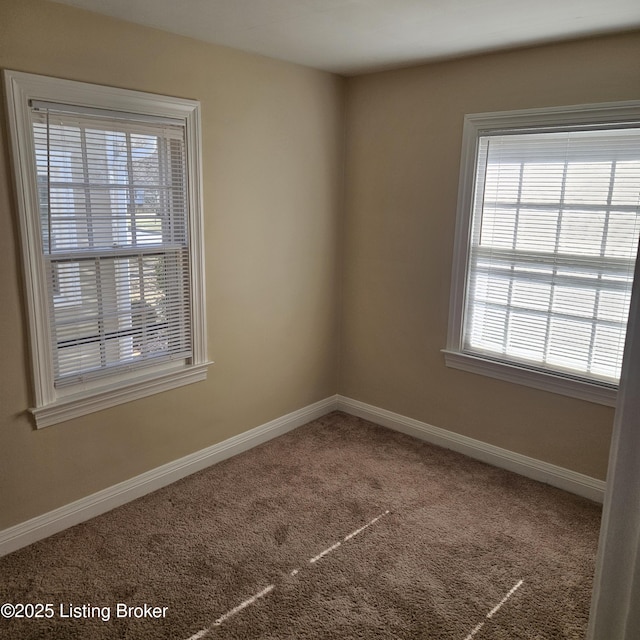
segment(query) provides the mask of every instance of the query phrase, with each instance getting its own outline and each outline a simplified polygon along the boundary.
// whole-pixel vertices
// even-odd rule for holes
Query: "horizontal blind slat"
[[[466,294],[462,348],[472,353],[487,353],[496,358],[599,381],[617,381],[620,370],[632,280],[640,229],[640,127],[584,131],[533,132],[480,136]]]
[[[183,122],[152,118],[143,120],[96,110],[72,109],[41,104],[32,112],[45,260],[49,275],[50,318],[56,386],[64,386],[164,362],[188,359],[192,356],[186,181],[186,162]]]

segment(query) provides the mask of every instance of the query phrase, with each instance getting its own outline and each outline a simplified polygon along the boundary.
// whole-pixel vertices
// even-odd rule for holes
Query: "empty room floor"
[[[458,640],[581,640],[586,632],[600,520],[600,506],[576,496],[339,412],[333,412],[300,428],[103,515],[0,559],[0,602],[41,604],[39,611],[25,606],[23,616],[0,620],[0,637],[15,639],[164,639],[171,640],[348,638]]]

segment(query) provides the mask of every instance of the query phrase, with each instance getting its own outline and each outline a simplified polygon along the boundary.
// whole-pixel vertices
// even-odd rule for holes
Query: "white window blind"
[[[479,136],[461,344],[463,352],[614,386],[619,379],[640,223],[640,128],[637,124],[604,129],[600,127],[565,130],[494,132]]]
[[[49,300],[49,317],[55,387],[60,387],[102,376],[166,361],[183,360],[192,357],[187,214],[185,136],[184,123],[100,110],[68,108],[63,105],[32,103],[30,111],[35,152],[42,246]]]

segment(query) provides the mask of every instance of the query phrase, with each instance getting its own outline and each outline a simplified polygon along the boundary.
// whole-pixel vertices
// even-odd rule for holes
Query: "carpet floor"
[[[600,507],[581,498],[336,411],[287,434],[133,502],[0,559],[0,602],[52,604],[39,612],[25,607],[24,618],[0,619],[0,637],[13,640],[147,640],[420,639],[431,640],[582,640],[586,631],[600,518]]]

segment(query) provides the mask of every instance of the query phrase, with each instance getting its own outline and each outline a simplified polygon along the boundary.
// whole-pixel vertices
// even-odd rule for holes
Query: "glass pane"
[[[559,252],[579,256],[601,256],[603,245],[603,235],[606,217],[605,212],[566,211],[562,215],[559,240]]]
[[[516,222],[516,213],[515,209],[486,208],[483,212],[480,244],[482,246],[511,249],[513,246]]]
[[[524,312],[514,311],[509,316],[509,320],[506,353],[512,356],[538,362],[542,361],[544,356],[547,326],[547,321],[545,317],[528,314]]]
[[[512,290],[511,305],[515,307],[548,311],[549,307],[551,292],[551,285],[522,280],[514,280]]]
[[[521,200],[524,203],[556,203],[560,200],[562,189],[564,169],[564,163],[527,163],[524,167],[523,174]]]
[[[139,255],[122,258],[106,258],[52,263],[51,271],[53,298],[53,326],[57,347],[56,354],[59,377],[78,375],[94,370],[171,353],[183,354],[189,350],[190,340],[188,317],[188,289],[186,277],[188,270],[186,254],[171,254]]]
[[[568,315],[581,316],[593,319],[596,299],[596,293],[595,289],[588,289],[580,287],[555,286],[554,291],[552,309],[553,313]]]
[[[564,198],[565,203],[576,204],[592,204],[599,205],[606,204],[608,200],[612,166],[612,162],[573,162],[568,164],[567,169],[566,182]]]
[[[640,206],[640,159],[633,161],[618,161],[616,164],[615,177],[612,195],[612,205],[619,205]]]
[[[597,318],[599,319],[620,322],[626,324],[628,317],[630,301],[630,292],[626,291],[612,291],[604,290],[599,293],[597,312]]]
[[[637,252],[640,225],[639,214],[635,212],[628,212],[612,211],[609,216],[608,227],[605,246],[605,255],[609,257],[629,259],[634,258]]]
[[[57,352],[58,378],[75,375],[79,372],[99,369],[102,361],[101,356],[100,345],[97,342],[59,347]]]
[[[96,248],[107,248],[167,243],[186,244],[186,201],[184,167],[184,143],[176,138],[165,140],[159,136],[116,131],[113,123],[104,129],[88,126],[70,126],[53,121],[50,125],[35,122],[36,158],[39,180],[43,241],[46,249],[57,253]]]
[[[511,135],[480,136],[476,180],[486,180],[474,204],[465,322],[466,347],[511,356],[514,362],[529,360],[549,369],[609,380],[618,375],[635,260],[640,232],[640,129],[605,129],[601,130],[515,133]]]
[[[527,209],[521,209],[519,216],[517,230],[516,249],[523,251],[543,252],[552,253],[555,251],[557,234],[558,212],[554,211]]]
[[[492,163],[487,166],[484,194],[485,203],[501,202],[506,203],[517,202],[519,198],[520,188],[520,177],[521,167],[520,163],[515,164],[499,163]]]
[[[546,361],[550,364],[580,372],[586,372],[588,367],[591,335],[591,323],[562,318],[551,317],[550,323],[549,338]]]
[[[468,339],[470,346],[475,348],[503,353],[505,344],[506,317],[506,310],[486,307],[480,303],[474,306],[471,325],[471,331]]]
[[[506,305],[508,302],[510,283],[508,279],[497,277],[490,275],[477,275],[474,290],[475,294],[474,299]]]
[[[597,326],[595,332],[592,360],[591,370],[594,374],[615,379],[619,379],[620,374],[624,344],[626,329],[607,326]]]

